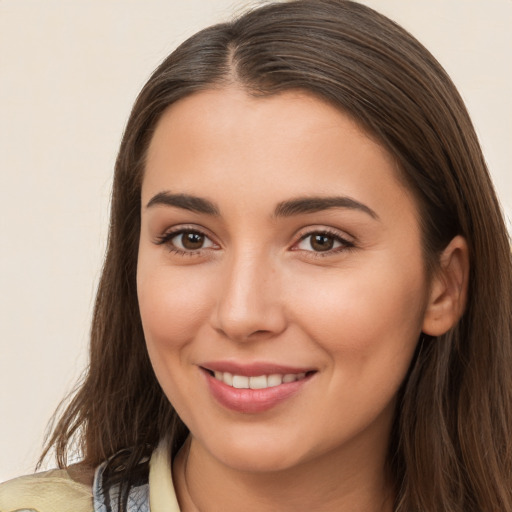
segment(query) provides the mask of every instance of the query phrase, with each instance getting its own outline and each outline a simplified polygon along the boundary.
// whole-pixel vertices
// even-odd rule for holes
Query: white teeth
[[[279,385],[282,384],[283,378],[282,380],[282,375],[278,374],[272,374],[267,377],[267,386],[270,387],[274,387]]]
[[[307,373],[289,374],[276,374],[253,376],[250,377],[238,375],[234,375],[228,372],[221,372],[215,371],[214,375],[216,379],[232,387],[239,389],[264,389],[281,385],[282,384],[294,382],[294,381],[304,379]]]
[[[249,385],[250,389],[264,389],[268,387],[267,384],[267,378],[264,374],[260,376],[251,376],[249,379]]]
[[[233,375],[232,385],[234,388],[241,389],[248,389],[249,387],[249,377],[237,375]]]

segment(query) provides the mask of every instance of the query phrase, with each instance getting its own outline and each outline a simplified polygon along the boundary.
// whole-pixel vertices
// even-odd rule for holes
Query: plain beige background
[[[0,481],[32,471],[39,453],[47,420],[65,393],[69,391],[85,366],[90,315],[105,246],[112,169],[120,137],[133,100],[151,71],[179,42],[206,25],[229,18],[232,12],[240,12],[249,1],[229,0],[0,0],[0,287]],[[512,0],[363,0],[405,26],[425,44],[447,69],[464,97],[474,121],[500,197],[510,219],[512,211]]]

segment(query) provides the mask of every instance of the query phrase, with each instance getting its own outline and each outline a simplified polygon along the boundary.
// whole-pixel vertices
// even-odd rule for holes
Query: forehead
[[[146,205],[152,195],[165,191],[196,194],[209,197],[215,196],[220,202],[227,192],[239,197],[241,203],[249,201],[275,203],[289,197],[309,195],[332,195],[333,191],[362,200],[372,202],[382,196],[407,196],[411,204],[412,198],[400,181],[396,162],[388,152],[364,131],[349,116],[313,95],[303,92],[291,91],[263,98],[250,96],[243,90],[233,87],[196,93],[175,103],[164,112],[157,126],[148,150],[142,194]]]

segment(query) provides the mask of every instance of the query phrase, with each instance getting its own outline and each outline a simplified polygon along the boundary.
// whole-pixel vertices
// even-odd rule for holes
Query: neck
[[[174,482],[181,510],[185,512],[209,512],[213,510],[258,512],[279,510],[285,512],[308,510],[364,512],[392,512],[394,495],[386,467],[386,453],[376,453],[371,446],[366,454],[362,454],[359,446],[357,457],[347,449],[342,453],[330,453],[289,469],[272,472],[251,472],[234,469],[220,462],[204,449],[196,439],[189,438],[176,458],[173,465]]]

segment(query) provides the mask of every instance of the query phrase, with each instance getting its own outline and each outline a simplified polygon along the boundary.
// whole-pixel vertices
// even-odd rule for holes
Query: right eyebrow
[[[150,199],[146,206],[148,208],[160,205],[175,207],[199,213],[217,216],[221,215],[219,209],[211,200],[186,194],[173,194],[167,191],[157,193],[157,194]]]

